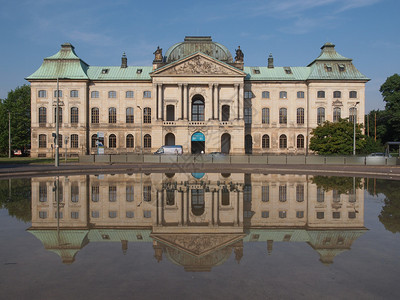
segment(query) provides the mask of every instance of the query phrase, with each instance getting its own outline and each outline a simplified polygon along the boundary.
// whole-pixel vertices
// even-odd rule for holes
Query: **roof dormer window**
[[[109,70],[110,69],[102,69],[101,73],[104,74],[108,74]]]
[[[326,71],[328,72],[332,72],[332,66],[330,64],[326,64],[325,67]]]
[[[285,73],[288,74],[292,74],[292,71],[290,67],[284,67]]]
[[[143,73],[142,72],[142,69],[137,69],[136,73],[139,74]]]
[[[253,73],[254,74],[260,74],[260,70],[258,68],[254,68],[252,69]]]
[[[345,66],[346,65],[342,64],[337,65],[339,66],[339,70],[340,72],[344,72],[345,70]]]

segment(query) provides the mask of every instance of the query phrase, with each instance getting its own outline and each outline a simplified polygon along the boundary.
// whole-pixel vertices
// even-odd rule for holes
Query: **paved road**
[[[333,176],[352,176],[361,177],[382,178],[400,180],[400,166],[375,166],[329,165],[264,165],[234,164],[209,164],[211,163],[197,164],[190,163],[186,164],[153,164],[149,163],[137,164],[85,164],[72,163],[68,164],[61,164],[59,168],[54,167],[54,165],[44,164],[40,165],[36,164],[32,165],[20,164],[0,164],[0,178],[23,177],[51,176],[60,175],[87,174],[122,173],[136,173],[140,172],[151,173],[177,173],[186,172],[190,173],[194,172],[215,173],[267,173],[290,174],[326,175]]]

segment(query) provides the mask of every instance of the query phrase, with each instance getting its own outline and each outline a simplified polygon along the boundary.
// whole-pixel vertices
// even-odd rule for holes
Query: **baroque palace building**
[[[59,83],[59,147],[67,148],[70,155],[96,154],[99,146],[104,145],[105,154],[153,152],[163,145],[182,145],[184,153],[219,152],[234,154],[307,154],[311,130],[325,121],[335,122],[343,117],[363,124],[365,101],[365,84],[369,79],[357,70],[350,59],[337,53],[333,44],[327,43],[322,46],[320,55],[306,67],[276,67],[270,54],[265,66],[251,67],[244,66],[244,55],[239,46],[234,59],[227,48],[208,37],[185,37],[184,41],[171,46],[163,56],[162,49],[157,48],[152,66],[128,66],[127,57],[123,54],[120,66],[91,66],[77,56],[72,45],[68,43],[63,44],[60,51],[52,56],[45,58],[40,68],[26,79],[31,83],[31,156],[49,157],[53,154],[54,142],[52,135],[56,130],[57,79]]]

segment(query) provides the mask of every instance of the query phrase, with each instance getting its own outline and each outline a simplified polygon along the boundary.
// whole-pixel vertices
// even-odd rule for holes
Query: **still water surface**
[[[295,298],[314,299],[399,299],[400,251],[400,186],[398,181],[301,175],[192,173],[194,174],[123,174],[85,175],[62,177],[40,177],[0,181],[0,299],[201,299],[291,299]]]

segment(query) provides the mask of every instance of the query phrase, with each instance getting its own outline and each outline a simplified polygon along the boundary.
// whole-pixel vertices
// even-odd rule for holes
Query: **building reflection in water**
[[[153,243],[155,260],[159,261],[166,257],[172,262],[182,266],[188,271],[210,271],[212,267],[223,264],[233,253],[238,264],[243,256],[243,244],[249,242],[265,242],[266,253],[271,254],[275,242],[307,242],[320,256],[320,261],[325,264],[332,264],[335,256],[349,249],[354,241],[365,232],[364,221],[364,190],[354,188],[351,192],[341,194],[337,189],[325,190],[313,183],[312,177],[305,175],[192,173],[167,174],[157,173],[152,174],[133,174],[83,175],[54,178],[50,177],[32,178],[32,227],[28,230],[43,243],[45,248],[58,254],[64,263],[72,263],[77,253],[89,243],[102,242],[120,242],[124,255],[128,250],[129,243],[144,242]]]

